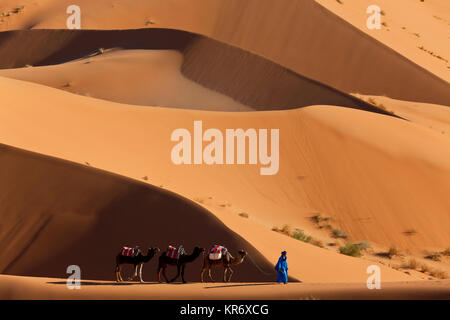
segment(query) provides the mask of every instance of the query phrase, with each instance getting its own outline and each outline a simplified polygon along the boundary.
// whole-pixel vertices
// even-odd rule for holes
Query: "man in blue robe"
[[[277,272],[277,282],[287,284],[288,280],[288,271],[287,256],[287,252],[283,251],[275,267],[275,269]]]

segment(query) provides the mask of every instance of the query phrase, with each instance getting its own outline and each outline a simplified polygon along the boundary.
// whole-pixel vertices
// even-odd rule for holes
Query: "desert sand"
[[[310,1],[257,2],[249,1],[245,6],[239,1],[178,2],[176,11],[166,2],[79,2],[84,9],[83,28],[96,30],[30,30],[26,29],[64,29],[65,1],[23,2],[24,10],[2,19],[0,31],[0,129],[1,157],[0,189],[5,200],[0,205],[2,217],[0,243],[5,248],[0,255],[0,273],[23,276],[0,276],[2,298],[155,298],[158,291],[162,298],[226,298],[233,297],[271,299],[386,298],[448,298],[448,280],[435,281],[450,271],[450,259],[443,255],[440,262],[424,259],[424,255],[449,248],[450,132],[448,127],[450,96],[447,67],[430,54],[411,53],[416,40],[397,41],[403,20],[394,20],[402,6],[387,6],[390,30],[376,35],[365,31],[355,12],[363,5],[318,3]],[[174,296],[173,285],[113,286],[103,280],[113,280],[114,257],[121,245],[158,246],[163,249],[170,243],[181,243],[190,251],[196,244],[208,248],[219,241],[234,252],[244,247],[250,255],[232,277],[243,286],[215,288],[212,296],[198,283],[188,285]],[[171,133],[178,128],[192,129],[195,120],[201,120],[206,128],[276,128],[280,130],[280,166],[277,175],[262,177],[256,165],[175,165],[170,158],[172,148]],[[91,286],[73,294],[64,287],[65,268],[70,264],[81,265],[84,280],[98,280],[106,285]],[[287,250],[292,283],[285,288],[270,284],[274,279],[273,265],[282,250]],[[358,242],[369,241],[372,247],[361,259],[338,254],[338,247],[347,241]],[[438,18],[421,34],[432,50],[445,51],[449,44],[432,45],[443,40],[433,32],[446,28]],[[367,267],[373,264],[380,266],[386,290],[377,292],[366,289]],[[319,247],[270,230],[285,225],[301,229],[321,243]],[[348,240],[332,239],[329,229],[319,228],[310,218],[319,215],[330,218],[332,228],[345,230]],[[187,280],[198,282],[201,258],[187,268]],[[156,258],[144,267],[144,280],[156,281]],[[446,4],[437,0],[428,7],[427,19]],[[383,255],[392,246],[402,253],[390,260]],[[4,1],[0,7],[0,13],[17,5],[16,1]],[[420,265],[414,270],[404,265],[416,258]],[[19,283],[27,289],[20,292],[13,288]],[[411,13],[419,15],[424,13],[417,7]]]
[[[137,179],[147,176],[150,182],[202,203],[259,249],[270,252],[269,261],[276,259],[280,246],[279,241],[269,242],[265,234],[281,239],[294,244],[292,260],[297,258],[296,247],[300,254],[298,264],[294,263],[291,274],[304,280],[360,279],[366,277],[365,272],[344,272],[349,267],[344,261],[353,261],[357,265],[368,263],[327,251],[272,232],[270,227],[278,225],[308,226],[309,217],[318,211],[332,215],[341,228],[358,240],[369,240],[388,246],[393,243],[406,249],[436,247],[448,241],[445,186],[440,196],[434,189],[427,192],[432,184],[445,185],[448,162],[440,146],[450,142],[442,135],[397,118],[361,111],[336,107],[315,107],[279,112],[240,113],[238,118],[232,113],[226,113],[122,105],[72,94],[39,85],[2,78],[3,88],[10,84],[8,92],[14,101],[4,100],[4,106],[14,103],[15,108],[1,108],[1,134],[5,143],[33,151],[33,145],[38,146],[39,152],[103,169]],[[192,126],[193,121],[199,118],[210,127],[220,128],[248,126],[257,127],[272,127],[275,122],[287,138],[280,141],[280,158],[285,160],[281,163],[279,173],[274,176],[260,176],[256,168],[248,165],[240,167],[200,166],[176,166],[168,159],[172,146],[169,139],[172,129]],[[323,259],[331,256],[345,264],[334,272],[319,271],[311,258]],[[254,232],[242,227],[246,220],[236,215],[246,211],[261,232]],[[408,132],[408,136],[416,136],[415,143],[408,145],[402,137],[391,134],[388,128],[395,131],[399,127]],[[386,186],[380,173],[391,168],[398,163],[393,172],[399,177]],[[401,199],[417,192],[428,196],[415,198],[416,209]],[[425,207],[439,218],[440,223],[427,222],[423,214]],[[46,101],[44,109],[36,109],[32,101],[38,98],[33,91]],[[402,233],[409,228],[417,228],[420,232],[412,238]],[[348,163],[348,152],[363,158],[355,158],[355,164]],[[338,138],[346,133],[345,152],[341,150],[342,143]],[[420,138],[427,142],[422,145],[425,150],[415,148]],[[348,216],[335,209],[347,205]],[[34,123],[39,123],[40,130],[30,130]],[[370,175],[370,179],[358,179],[359,174]],[[153,136],[167,137],[168,143],[161,139],[152,139]],[[384,139],[377,129],[381,124],[383,128]],[[292,149],[292,140],[302,145]],[[346,121],[339,119],[349,119],[354,126],[345,125]],[[27,97],[17,93],[22,90],[27,90]],[[322,144],[314,143],[313,137],[318,137]],[[393,271],[401,279],[407,275]],[[319,253],[304,257],[311,250]],[[296,198],[288,197],[295,189]],[[79,111],[76,118],[72,116],[75,109]],[[378,196],[367,197],[375,192],[380,192]],[[356,199],[362,198],[368,199],[362,203]],[[312,163],[303,159],[315,159]],[[310,265],[299,261],[311,261]],[[236,175],[241,182],[236,184]],[[333,267],[339,268],[336,260]],[[424,185],[424,181],[429,181],[430,185]],[[49,134],[58,131],[59,135]]]
[[[250,283],[228,284],[213,283],[203,284],[199,283],[181,284],[175,283],[168,285],[149,282],[142,284],[130,282],[118,283],[103,281],[81,281],[81,289],[67,289],[66,279],[31,277],[4,276],[0,275],[0,299],[88,299],[171,300],[226,300],[231,298],[237,300],[274,300],[278,299],[289,300],[355,299],[432,299],[436,300],[447,299],[450,294],[450,287],[448,281],[431,281],[427,282],[419,281],[385,283],[381,290],[369,290],[362,284],[308,284],[290,283],[286,286],[272,283]]]

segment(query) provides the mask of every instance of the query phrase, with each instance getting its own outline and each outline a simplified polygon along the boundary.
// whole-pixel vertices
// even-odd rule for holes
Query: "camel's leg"
[[[118,274],[119,282],[123,281],[123,279],[121,273],[122,267],[123,266],[119,265],[118,270]]]
[[[124,280],[121,273],[122,271],[122,266],[121,264],[119,272],[121,281],[125,281]]]
[[[228,268],[229,267],[225,267],[224,272],[223,278],[223,282],[226,282],[226,275]]]
[[[174,282],[180,275],[180,272],[181,268],[179,264],[177,264],[177,275],[171,280],[170,281],[170,282]]]
[[[230,267],[229,270],[230,274],[227,282],[230,282],[231,280],[231,278],[234,272]]]
[[[163,282],[161,280],[161,275],[162,269],[161,265],[158,265],[158,269],[157,273],[158,275],[158,279],[159,283]]]
[[[206,270],[206,269],[204,266],[201,271],[200,277],[201,279],[202,284],[204,281],[204,274]]]
[[[140,266],[139,274],[140,282],[143,283],[144,282],[142,276],[143,263],[141,263]]]
[[[184,278],[185,266],[186,265],[182,265],[181,268],[181,275],[182,281],[183,283],[187,283]]]
[[[167,266],[164,266],[162,270],[163,275],[167,283],[170,283],[168,279],[166,274],[166,270]]]
[[[208,270],[208,274],[211,281],[212,282],[214,282],[214,280],[212,276],[212,272],[210,267]]]
[[[119,282],[120,281],[118,273],[119,269],[119,266],[117,265],[116,264],[115,271],[116,282]]]
[[[136,280],[138,276],[138,272],[139,264],[134,264],[134,275],[133,280]]]

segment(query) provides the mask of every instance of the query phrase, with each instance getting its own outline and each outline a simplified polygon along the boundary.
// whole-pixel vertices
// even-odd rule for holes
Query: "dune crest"
[[[240,104],[256,110],[277,110],[297,108],[303,106],[322,104],[338,105],[387,114],[386,112],[352,96],[288,70],[266,59],[232,46],[205,37],[182,31],[165,29],[143,29],[139,30],[105,31],[65,30],[44,30],[16,31],[0,33],[0,68],[15,68],[30,65],[42,66],[58,64],[81,58],[86,59],[104,49],[113,48],[159,50],[176,50],[183,55],[181,70],[182,75],[200,85],[228,97],[211,101],[221,104],[222,108],[215,108],[223,111],[245,109]],[[128,78],[127,73],[139,75],[133,82],[141,89],[125,93],[125,97],[119,98],[105,91],[102,86],[87,83],[82,89],[89,92],[94,96],[104,97],[114,101],[129,102],[136,101],[135,93],[151,101],[155,101],[155,97],[143,86],[142,82],[147,76],[145,70],[135,73],[135,68],[142,68],[142,63],[133,60],[123,67],[124,79]],[[48,84],[47,75],[51,70],[62,77],[67,77],[64,72],[70,67],[61,64],[48,69],[12,70],[3,71],[5,76]],[[106,85],[113,85],[118,83],[108,79],[108,70],[104,68],[105,63],[87,63],[81,71],[70,69],[74,78],[86,78],[89,71],[100,74]],[[156,66],[156,62],[150,58],[158,53],[142,53],[143,57],[148,54],[150,63],[149,72],[162,75],[163,80],[172,73]],[[155,86],[160,87],[165,101],[173,100],[171,90],[167,90],[154,78]],[[120,53],[111,52],[110,56],[117,57],[116,65],[120,65]],[[197,101],[195,108],[203,108],[206,99]],[[182,92],[196,86],[184,84]],[[179,68],[173,60],[169,68]],[[121,86],[127,87],[127,82],[120,80]],[[44,47],[39,44],[43,41],[48,44]],[[205,90],[194,88],[199,93]],[[70,77],[66,82],[70,84]],[[104,59],[97,58],[100,62]]]

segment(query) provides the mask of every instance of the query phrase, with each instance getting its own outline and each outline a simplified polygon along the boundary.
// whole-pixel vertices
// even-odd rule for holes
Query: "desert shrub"
[[[278,226],[274,226],[272,229],[272,231],[278,232],[286,235],[291,236],[292,232],[290,227],[289,225],[285,225],[281,228],[276,227]]]
[[[397,248],[393,246],[391,246],[388,251],[387,254],[387,255],[390,259],[395,256],[399,255],[399,252]]]
[[[418,265],[417,261],[413,258],[412,258],[403,266],[406,268],[408,268],[413,270],[417,269]]]
[[[377,105],[377,104],[374,98],[370,97],[369,99],[368,97],[368,101],[370,104]]]
[[[345,239],[349,237],[344,233],[344,231],[340,229],[339,229],[334,229],[332,232],[332,236],[335,238],[341,238]]]
[[[446,279],[448,278],[448,274],[446,272],[439,270],[432,270],[430,273],[430,275],[436,278],[441,279]]]
[[[21,6],[19,7],[18,7],[14,9],[13,8],[13,13],[19,13],[23,11],[25,7],[26,6]]]
[[[196,197],[195,199],[194,197],[194,201],[195,201],[201,204],[204,204],[204,200],[201,198]]]
[[[346,242],[345,246],[341,246],[339,249],[340,253],[346,255],[355,257],[359,257],[361,256],[360,249],[357,245],[350,243]]]
[[[447,248],[441,253],[446,256],[450,256],[450,247]]]
[[[420,272],[425,273],[430,272],[431,270],[429,266],[425,264],[421,264],[420,267]]]
[[[440,257],[442,256],[438,253],[432,253],[424,257],[427,259],[429,259],[435,261],[441,261]]]
[[[291,236],[292,232],[291,227],[289,225],[285,225],[281,228],[280,232],[289,236]]]
[[[319,213],[311,217],[311,220],[317,224],[318,224],[323,221],[323,218],[321,214]]]
[[[369,241],[365,240],[359,243],[354,244],[357,246],[358,246],[361,251],[369,249],[371,246]]]
[[[408,236],[411,236],[416,234],[417,232],[417,230],[413,229],[409,229],[405,231],[404,230],[404,234]]]
[[[312,237],[308,235],[306,235],[303,231],[303,230],[298,229],[293,233],[292,237],[298,240],[309,243],[312,239]]]
[[[245,218],[249,218],[249,215],[247,213],[243,212],[242,212],[238,214],[239,216]]]
[[[325,246],[322,241],[314,239],[313,238],[310,242],[311,244],[321,248],[324,248]]]

